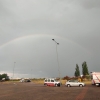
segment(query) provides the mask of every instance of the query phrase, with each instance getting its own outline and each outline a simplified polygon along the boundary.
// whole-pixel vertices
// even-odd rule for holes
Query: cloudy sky
[[[80,72],[82,72],[82,64],[85,60],[86,61],[88,66],[89,72],[92,71],[100,71],[100,16],[100,0],[0,0],[0,73],[6,73],[11,77],[18,77],[26,77],[30,78],[32,77],[36,78],[43,77],[58,77],[59,73],[58,69],[60,70],[60,76],[63,77],[67,75],[68,76],[73,76],[75,71],[76,64],[78,64],[80,69]],[[57,52],[56,53],[56,43],[51,39],[55,39],[59,44],[58,46],[57,44]],[[57,53],[58,52],[58,62],[57,61]],[[59,62],[59,68],[58,65]]]

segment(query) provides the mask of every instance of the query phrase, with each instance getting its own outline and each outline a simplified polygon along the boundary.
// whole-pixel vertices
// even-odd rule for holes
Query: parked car
[[[81,87],[85,86],[85,83],[77,81],[78,80],[70,80],[66,82],[65,85],[66,86],[68,87],[77,86]]]
[[[2,80],[0,80],[0,82],[4,82],[5,80],[5,78],[2,78]]]
[[[19,81],[22,82],[31,82],[31,80],[29,79],[25,79],[23,78]]]
[[[61,83],[60,85],[60,82],[53,78],[46,78],[44,81],[44,85],[49,86],[55,86],[58,87],[56,86],[60,87]]]
[[[25,79],[23,78],[19,81],[21,82],[25,82]]]
[[[25,82],[32,82],[30,81],[32,80],[29,79],[25,80]]]

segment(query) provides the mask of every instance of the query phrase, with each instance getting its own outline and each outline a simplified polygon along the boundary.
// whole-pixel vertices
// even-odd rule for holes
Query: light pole
[[[61,83],[60,72],[59,61],[58,56],[57,45],[59,45],[59,43],[54,40],[56,39],[52,39],[56,44],[56,48],[57,60],[58,66],[58,70],[60,81]]]
[[[32,79],[32,68],[31,70],[31,81]]]
[[[14,80],[14,70],[16,61],[15,63],[14,61],[13,73],[13,82]]]

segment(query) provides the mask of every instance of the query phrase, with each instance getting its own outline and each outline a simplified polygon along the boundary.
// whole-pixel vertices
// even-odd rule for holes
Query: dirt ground
[[[60,87],[49,87],[45,86],[42,84],[37,84],[32,82],[28,83],[20,83],[18,82],[14,84],[15,83],[2,83],[1,81],[0,86],[0,100],[100,100],[100,87],[93,86],[91,85],[87,85],[84,87],[69,87],[69,88],[63,85]]]

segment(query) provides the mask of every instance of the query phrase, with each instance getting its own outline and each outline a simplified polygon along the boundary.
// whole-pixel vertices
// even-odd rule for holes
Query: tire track
[[[81,93],[77,96],[75,100],[83,100],[88,89],[88,87],[84,87],[84,88]]]

